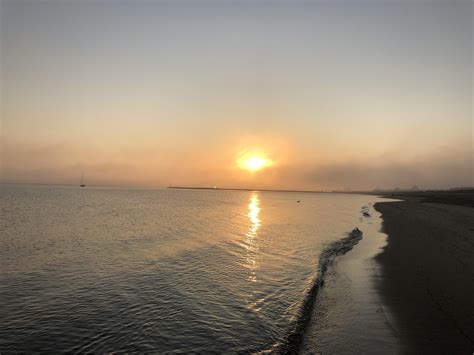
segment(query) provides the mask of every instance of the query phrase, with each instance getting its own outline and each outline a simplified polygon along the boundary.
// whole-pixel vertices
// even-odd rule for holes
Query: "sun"
[[[245,161],[245,166],[248,170],[253,171],[257,171],[263,168],[266,164],[266,159],[256,156],[252,156]]]
[[[272,160],[268,158],[263,155],[249,154],[244,154],[236,161],[240,169],[246,170],[250,172],[256,172],[272,165],[273,164]]]

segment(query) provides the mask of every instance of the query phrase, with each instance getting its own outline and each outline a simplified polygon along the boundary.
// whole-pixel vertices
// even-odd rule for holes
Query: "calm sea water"
[[[373,196],[326,194],[229,191],[157,190],[1,185],[0,227],[1,241],[1,296],[0,351],[153,351],[182,352],[212,350],[254,351],[268,349],[283,339],[294,325],[306,291],[314,280],[321,251],[332,242],[343,237],[360,223],[361,207],[379,199]]]

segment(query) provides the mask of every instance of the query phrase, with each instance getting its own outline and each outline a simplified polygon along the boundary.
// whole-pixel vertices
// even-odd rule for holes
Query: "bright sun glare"
[[[245,165],[248,170],[255,171],[259,170],[264,167],[266,163],[266,159],[257,156],[253,156],[246,160]]]
[[[238,159],[238,164],[241,169],[247,170],[251,172],[255,172],[272,165],[273,162],[269,159],[264,156],[260,155],[249,155],[247,154]]]

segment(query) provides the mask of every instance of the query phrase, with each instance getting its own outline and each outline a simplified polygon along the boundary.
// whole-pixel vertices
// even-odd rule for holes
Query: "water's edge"
[[[352,249],[362,238],[363,232],[356,228],[349,233],[347,237],[343,238],[332,243],[321,253],[320,259],[316,275],[311,287],[307,292],[301,307],[298,312],[297,319],[293,328],[282,342],[276,344],[268,352],[281,353],[293,353],[298,352],[303,342],[305,332],[309,323],[311,316],[319,290],[324,284],[324,277],[328,268],[337,256],[343,255]]]

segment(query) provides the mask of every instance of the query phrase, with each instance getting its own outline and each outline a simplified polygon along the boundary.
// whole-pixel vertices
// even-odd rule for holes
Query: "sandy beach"
[[[433,353],[470,354],[474,351],[474,259],[474,213],[472,193],[408,193],[386,196],[403,201],[380,202],[364,208],[359,228],[364,232],[363,239],[351,252],[337,258],[329,268],[315,304],[313,313],[304,337],[301,352],[308,353]]]
[[[448,353],[473,353],[474,346],[474,208],[470,207],[472,203],[472,193],[466,193],[457,198],[455,194],[435,194],[428,196],[413,194],[406,196],[389,196],[405,200],[398,202],[378,203],[373,207],[383,215],[383,230],[388,236],[388,242],[382,253],[375,257],[381,268],[381,276],[377,281],[377,287],[383,300],[391,309],[394,315],[394,329],[402,344],[406,344],[409,351],[415,352]]]

